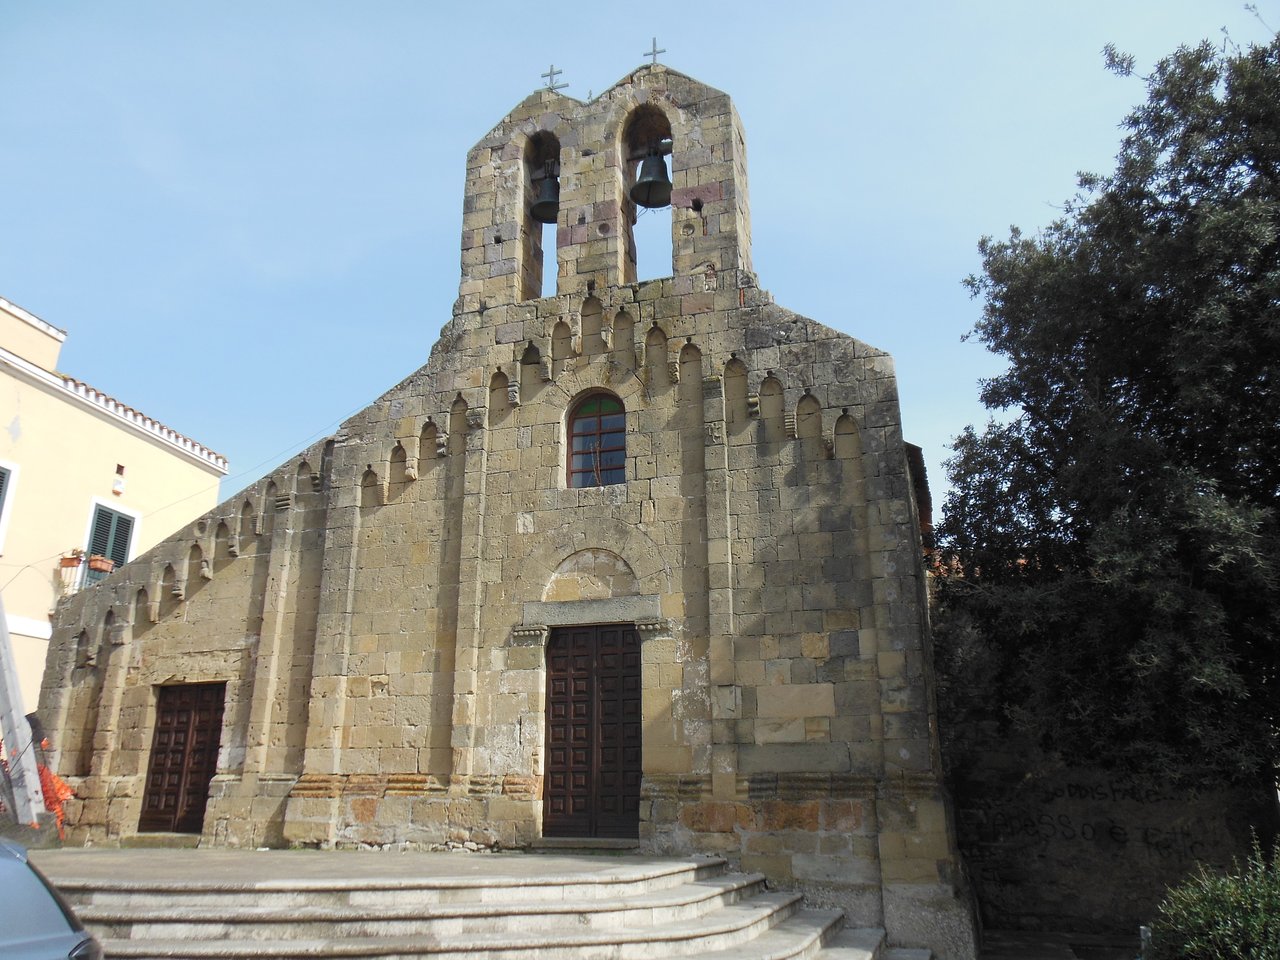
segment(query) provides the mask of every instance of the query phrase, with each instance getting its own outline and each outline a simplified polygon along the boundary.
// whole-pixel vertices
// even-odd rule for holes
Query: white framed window
[[[102,579],[131,558],[136,537],[139,517],[95,498],[85,549],[90,561],[84,575],[85,584],[92,584]],[[110,569],[95,569],[95,557],[103,557],[110,561]]]
[[[6,532],[10,516],[13,512],[13,504],[19,469],[16,464],[0,460],[0,554],[3,554]]]

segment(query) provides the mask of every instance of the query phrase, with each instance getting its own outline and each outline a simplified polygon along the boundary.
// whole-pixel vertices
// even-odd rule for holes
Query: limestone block
[[[689,747],[681,746],[652,746],[646,741],[643,750],[643,768],[646,775],[692,772],[692,753]]]
[[[819,854],[806,854],[800,853],[793,856],[792,865],[794,875],[797,879],[840,884],[880,884],[880,865],[873,859],[866,859],[855,857],[842,857]]]
[[[742,869],[748,871],[761,872],[780,881],[784,882],[795,878],[792,868],[792,858],[788,855],[744,854],[741,860]]]
[[[825,741],[831,739],[831,719],[824,717],[810,717],[804,719],[804,737],[806,741]]]
[[[768,744],[764,745],[745,743],[740,746],[740,771],[745,774],[758,773],[781,773],[807,771],[846,771],[850,769],[850,750],[847,744],[835,743]]]
[[[905,657],[901,652],[886,651],[877,654],[877,668],[880,677],[884,678],[899,677],[903,675],[905,670]]]
[[[802,717],[797,719],[775,720],[758,719],[753,725],[754,739],[757,744],[786,743],[803,743],[806,739],[806,721]]]
[[[834,685],[825,684],[784,684],[760,687],[757,693],[757,707],[760,718],[799,718],[819,716],[833,716],[835,711]]]

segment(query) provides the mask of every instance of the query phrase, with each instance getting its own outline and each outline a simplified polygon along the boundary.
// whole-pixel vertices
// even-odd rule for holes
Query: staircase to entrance
[[[353,957],[512,960],[623,960],[696,956],[701,960],[929,960],[929,951],[888,950],[881,930],[844,928],[841,911],[805,907],[799,894],[769,889],[762,875],[733,872],[718,858],[681,859],[626,856],[207,850],[66,850],[33,852],[33,860],[63,891],[112,958],[296,958]]]

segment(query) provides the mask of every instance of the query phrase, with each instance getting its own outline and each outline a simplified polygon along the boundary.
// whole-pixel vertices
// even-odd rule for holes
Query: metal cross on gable
[[[557,76],[563,73],[563,71],[556,69],[553,63],[549,66],[549,71],[539,75],[546,80],[546,89],[553,91],[565,88],[570,84],[566,83],[556,83],[555,81]]]
[[[652,65],[657,65],[657,59],[658,55],[667,52],[666,50],[657,48],[656,43],[656,37],[653,37],[650,51],[646,51],[643,55],[652,58]]]

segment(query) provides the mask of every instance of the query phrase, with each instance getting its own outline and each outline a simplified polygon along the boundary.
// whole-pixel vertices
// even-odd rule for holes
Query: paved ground
[[[283,850],[256,851],[209,849],[177,851],[162,849],[90,849],[31,850],[30,857],[56,884],[60,878],[111,879],[134,878],[138,883],[184,881],[210,886],[243,884],[247,875],[264,890],[278,884],[323,886],[336,882],[377,880],[384,887],[426,875],[446,884],[451,878],[463,886],[490,880],[504,885],[534,877],[566,882],[641,875],[653,869],[654,857],[548,854],[489,854]],[[1094,935],[987,931],[980,960],[1134,960],[1138,944]]]

